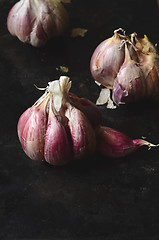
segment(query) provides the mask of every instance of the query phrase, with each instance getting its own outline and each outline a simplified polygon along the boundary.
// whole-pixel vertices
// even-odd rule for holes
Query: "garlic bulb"
[[[61,1],[55,0],[21,0],[15,4],[10,11],[8,15],[7,22],[7,26],[9,31],[13,36],[17,36],[20,41],[31,44],[32,46],[39,47],[46,44],[46,43],[51,37],[62,35],[66,31],[68,24],[68,13],[60,2]]]
[[[123,133],[111,128],[104,126],[100,126],[96,129],[97,141],[97,151],[101,154],[106,157],[114,158],[127,156],[135,151],[140,147],[145,145],[148,146],[149,150],[152,147],[158,147],[159,145],[159,144],[155,145],[150,143],[147,141],[143,139],[132,139],[128,136]]]
[[[121,28],[115,31],[114,32],[114,36],[102,42],[95,50],[92,56],[90,63],[90,68],[92,75],[94,79],[105,87],[112,90],[112,95],[114,103],[118,105],[122,103],[132,102],[144,98],[158,98],[159,94],[159,55],[158,51],[154,45],[150,42],[146,35],[142,38],[138,38],[137,33],[132,33],[129,38]],[[102,102],[100,98],[100,104],[105,104],[104,94],[103,97]],[[123,34],[122,35],[118,33],[118,30],[122,30]]]
[[[69,77],[61,76],[60,79],[48,83],[45,92],[39,100],[22,114],[18,122],[17,130],[19,139],[25,152],[31,159],[38,160],[44,160],[53,165],[62,165],[68,163],[72,159],[81,159],[93,153],[96,147],[96,139],[94,127],[100,124],[101,119],[101,115],[96,105],[83,98],[81,100],[75,95],[69,92],[72,83],[69,81]],[[96,121],[88,121],[93,116],[98,116]],[[85,113],[79,109],[85,109]],[[91,111],[95,111],[92,115]]]

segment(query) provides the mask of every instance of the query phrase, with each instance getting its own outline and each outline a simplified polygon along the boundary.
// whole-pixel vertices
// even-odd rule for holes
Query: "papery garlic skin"
[[[144,38],[140,38],[138,37],[136,32],[135,32],[131,34],[131,38],[132,42],[138,50],[140,50],[142,53],[147,54],[154,52],[152,53],[158,53],[158,51],[155,46],[151,43],[146,35],[144,35]]]
[[[18,124],[17,128],[18,132],[18,136],[22,146],[25,152],[31,159],[38,160],[44,160],[50,164],[59,166],[66,164],[73,159],[81,159],[86,157],[94,152],[96,147],[96,138],[93,124],[95,121],[90,122],[86,115],[79,109],[75,105],[78,106],[79,98],[74,94],[74,105],[73,106],[70,100],[70,98],[73,94],[69,93],[71,82],[69,78],[65,76],[61,76],[59,80],[56,80],[48,83],[48,87],[46,87],[45,92],[37,101],[33,106],[25,111],[20,118]],[[89,105],[91,109],[96,109],[96,105],[95,108],[88,100],[87,107],[89,113]],[[77,104],[75,100],[75,99],[78,99]],[[82,101],[87,102],[83,99]]]
[[[158,144],[156,145],[152,144],[145,140],[141,139],[132,139],[128,136],[123,133],[112,128],[111,128],[104,126],[100,126],[97,130],[96,128],[97,140],[97,151],[104,156],[110,158],[117,158],[126,156],[134,152],[140,147],[146,145],[150,149],[151,147],[155,147],[159,146]]]
[[[61,3],[57,0],[21,0],[15,4],[10,11],[8,15],[7,22],[7,26],[9,31],[13,36],[17,36],[21,42],[32,44],[32,46],[39,47],[45,45],[48,40],[53,37],[62,35],[66,31],[68,24],[68,16],[67,12]]]

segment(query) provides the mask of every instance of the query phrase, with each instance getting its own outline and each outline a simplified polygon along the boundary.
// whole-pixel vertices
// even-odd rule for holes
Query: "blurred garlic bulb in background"
[[[53,37],[62,35],[66,30],[68,26],[68,14],[64,7],[59,0],[21,0],[15,4],[11,9],[8,15],[7,22],[7,26],[9,31],[13,36],[17,36],[20,41],[31,44],[32,46],[39,47],[46,44],[49,39]]]

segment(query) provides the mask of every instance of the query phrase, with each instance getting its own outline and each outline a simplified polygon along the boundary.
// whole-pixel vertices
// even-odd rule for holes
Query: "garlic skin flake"
[[[87,29],[83,28],[73,28],[71,31],[71,35],[69,35],[73,38],[80,36],[80,37],[84,37],[85,35],[88,31]]]
[[[96,147],[96,138],[94,128],[100,124],[101,124],[101,115],[95,104],[86,99],[78,97],[70,92],[71,84],[69,77],[61,76],[59,80],[49,82],[44,94],[35,102],[35,104],[24,112],[19,119],[17,127],[18,135],[20,141],[23,149],[30,158],[34,160],[44,160],[53,165],[63,165],[74,159],[82,159],[94,152]]]
[[[57,0],[21,0],[15,4],[11,9],[8,15],[7,22],[8,31],[14,36],[17,36],[19,40],[25,43],[28,43],[35,47],[39,47],[45,45],[48,40],[53,37],[62,35],[66,30],[68,26],[68,14],[63,5]]]

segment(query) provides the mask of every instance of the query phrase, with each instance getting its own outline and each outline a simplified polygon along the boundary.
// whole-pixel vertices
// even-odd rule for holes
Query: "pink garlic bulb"
[[[159,146],[159,144],[155,145],[150,143],[147,141],[143,139],[132,139],[128,136],[121,132],[111,128],[104,126],[98,126],[100,127],[96,130],[97,138],[97,151],[101,154],[106,157],[114,158],[127,156],[135,151],[140,147],[145,145],[149,147],[149,150],[151,147],[155,147]]]
[[[88,119],[91,115],[88,110],[87,116],[80,110],[81,106],[77,107],[80,100],[75,94],[74,99],[75,107],[70,99],[73,95],[69,91],[72,83],[69,81],[69,77],[61,76],[60,79],[47,83],[49,84],[41,98],[31,107],[24,112],[19,119],[17,128],[18,136],[24,151],[32,160],[44,160],[53,165],[63,165],[74,159],[81,159],[93,153],[96,147],[96,138],[94,128],[95,124],[94,120],[92,124]],[[95,104],[90,102],[90,109],[95,112],[95,116],[99,115],[98,119],[102,119],[100,113]],[[87,109],[89,109],[89,104],[87,100],[81,100],[87,103]],[[95,123],[100,124],[100,120]],[[75,99],[78,99],[77,103]]]
[[[92,56],[90,63],[90,67],[91,73],[94,79],[101,84],[106,88],[112,90],[113,100],[116,105],[123,103],[132,102],[145,98],[150,98],[154,99],[159,97],[159,53],[155,46],[149,41],[146,35],[142,39],[138,37],[136,33],[133,33],[129,36],[125,35],[125,31],[120,28],[114,31],[113,37],[107,39],[100,44],[95,50]],[[107,100],[106,92],[102,89],[99,97],[100,101],[97,100],[98,104],[105,104]],[[119,29],[123,31],[123,35],[118,33]]]
[[[15,4],[11,9],[8,15],[7,22],[8,31],[14,36],[17,36],[20,41],[31,44],[32,46],[39,47],[45,45],[48,40],[53,37],[62,35],[66,31],[68,24],[68,14],[63,5],[57,0],[21,0]]]

